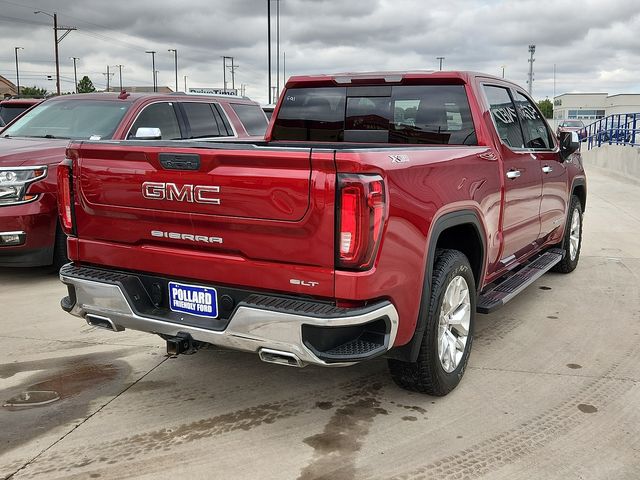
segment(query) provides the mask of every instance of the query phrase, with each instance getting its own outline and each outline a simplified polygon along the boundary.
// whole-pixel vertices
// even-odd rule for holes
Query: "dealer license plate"
[[[210,318],[217,318],[218,314],[217,293],[215,289],[211,288],[193,285],[188,285],[175,282],[169,282],[169,305],[171,310],[175,312],[187,313],[198,316]]]

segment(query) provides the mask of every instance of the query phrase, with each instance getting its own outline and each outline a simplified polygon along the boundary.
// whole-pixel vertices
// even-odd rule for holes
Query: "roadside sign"
[[[238,89],[231,89],[227,88],[226,90],[222,88],[217,88],[195,87],[189,87],[188,93],[192,94],[211,95],[223,95],[238,96]]]

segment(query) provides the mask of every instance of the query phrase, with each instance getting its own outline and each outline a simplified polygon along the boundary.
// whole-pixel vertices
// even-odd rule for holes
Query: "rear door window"
[[[490,111],[497,131],[500,137],[505,144],[513,148],[518,149],[524,148],[524,142],[522,130],[517,115],[515,106],[507,89],[501,87],[485,85],[484,90],[490,107]]]
[[[472,145],[477,143],[475,131],[464,85],[423,85],[419,86],[387,86],[323,88],[297,88],[287,90],[274,125],[272,136],[274,140],[301,140],[342,142],[425,144],[449,144]]]
[[[146,127],[151,128],[159,128],[161,132],[161,139],[166,140],[181,139],[182,135],[173,103],[171,102],[160,102],[149,105],[142,110],[132,126],[129,132],[128,138],[134,138],[138,128]]]
[[[264,136],[268,123],[267,119],[263,111],[259,105],[247,104],[231,104],[231,106],[239,118],[245,129],[249,135],[258,136]]]
[[[217,137],[222,135],[226,135],[226,131],[223,126],[223,133],[220,132],[221,122],[217,113],[211,104],[207,103],[187,102],[180,103],[184,110],[189,126],[190,133],[188,138],[192,138]]]
[[[533,149],[552,149],[554,145],[552,140],[551,133],[545,121],[537,109],[530,100],[520,93],[516,91],[515,102],[521,120],[525,138],[525,147]]]

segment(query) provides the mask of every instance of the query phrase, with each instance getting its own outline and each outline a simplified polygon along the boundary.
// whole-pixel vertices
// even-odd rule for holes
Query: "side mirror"
[[[560,144],[560,153],[562,160],[566,160],[569,156],[578,151],[580,147],[580,143],[578,133],[574,131],[569,132],[565,131],[560,132],[559,140]]]
[[[149,127],[141,127],[137,129],[134,138],[138,140],[158,140],[162,139],[161,131],[159,128]]]

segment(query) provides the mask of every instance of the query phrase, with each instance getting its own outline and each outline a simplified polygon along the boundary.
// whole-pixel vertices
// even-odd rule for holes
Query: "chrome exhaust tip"
[[[301,368],[305,366],[305,365],[296,355],[289,352],[282,351],[265,348],[261,348],[258,353],[260,358],[263,362],[283,365]]]
[[[107,317],[91,314],[86,314],[85,317],[86,322],[91,326],[105,329],[116,332],[124,331],[125,328],[119,325],[114,324],[112,320]]]

